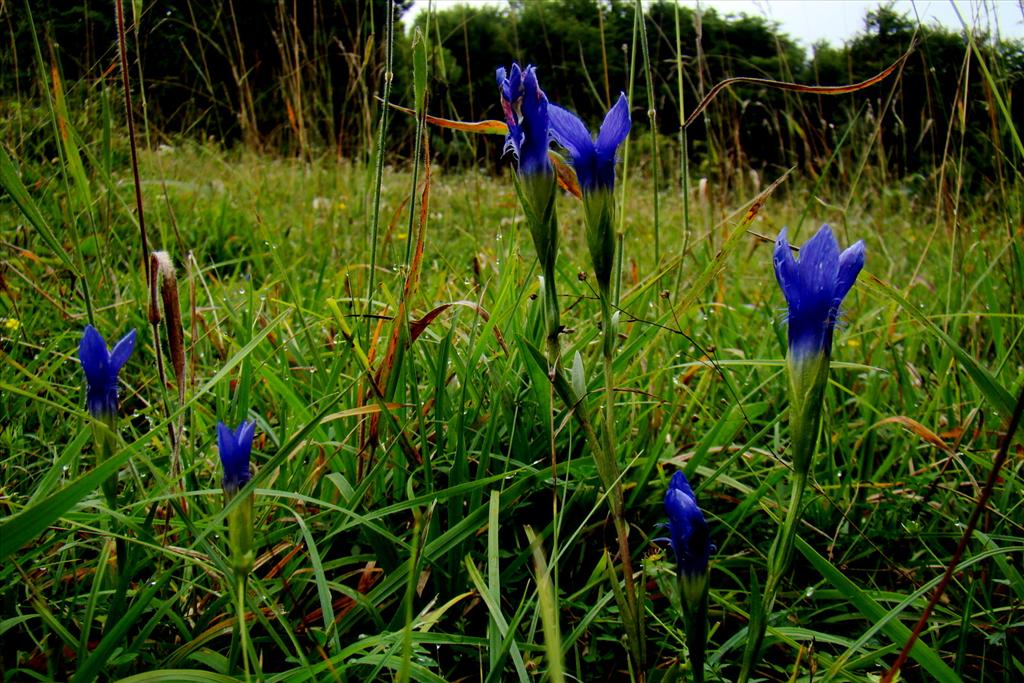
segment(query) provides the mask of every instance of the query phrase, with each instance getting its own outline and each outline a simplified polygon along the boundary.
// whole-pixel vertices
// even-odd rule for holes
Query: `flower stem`
[[[767,578],[759,609],[751,613],[751,619],[748,628],[748,638],[739,681],[743,683],[747,681],[753,670],[754,664],[759,655],[767,626],[767,622],[775,601],[782,578],[789,571],[797,526],[801,518],[802,503],[808,475],[806,471],[794,471],[789,506],[783,523],[769,552]]]
[[[642,631],[640,620],[641,614],[637,602],[636,587],[634,581],[631,553],[628,541],[628,526],[624,517],[624,501],[617,463],[614,412],[614,378],[613,357],[616,334],[608,289],[601,287],[600,294],[602,308],[604,391],[604,442],[603,453],[595,452],[595,458],[604,458],[604,465],[598,469],[606,474],[604,484],[608,492],[618,543],[623,572],[625,599],[624,619],[627,623],[627,634],[630,638],[630,649],[637,671],[643,671],[643,654]]]
[[[699,599],[695,601],[682,600],[681,610],[683,617],[687,648],[693,683],[703,683],[707,633],[708,583],[706,575],[702,578],[703,588]]]
[[[250,679],[248,632],[245,605],[246,575],[241,572],[235,572],[236,590],[236,609],[243,665],[244,678],[247,683]]]
[[[639,663],[643,661],[643,644],[641,638],[642,631],[638,617],[636,591],[627,534],[628,528],[623,513],[624,505],[617,464],[614,457],[606,452],[607,431],[599,435],[590,417],[587,406],[559,370],[551,378],[556,393],[568,406],[572,406],[575,417],[583,430],[585,438],[594,459],[602,485],[606,492],[616,530],[620,555],[622,559],[626,593],[631,597],[626,598],[619,589],[617,580],[614,576],[614,569],[609,562],[613,591],[624,623],[631,662],[638,671],[643,671]],[[539,350],[531,349],[538,363],[542,357]]]
[[[558,370],[560,359],[560,349],[559,336],[561,331],[560,314],[558,306],[554,264],[552,261],[549,268],[545,268],[545,273],[542,292],[543,298],[546,345],[546,353],[548,361],[549,377],[553,377]]]
[[[116,416],[103,416],[93,426],[94,440],[96,445],[99,463],[104,462],[115,454],[116,448]],[[115,557],[113,563],[113,568],[109,575],[113,585],[117,587],[120,574],[119,570],[126,564],[126,543],[120,535],[115,534]],[[117,473],[103,481],[101,485],[108,507],[113,513],[118,509]],[[109,529],[112,534],[114,529]]]

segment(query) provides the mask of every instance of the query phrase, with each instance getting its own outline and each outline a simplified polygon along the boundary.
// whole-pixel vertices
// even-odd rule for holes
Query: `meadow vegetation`
[[[613,287],[618,329],[611,363],[614,445],[642,631],[636,636],[623,622],[624,564],[610,501],[585,430],[604,419],[603,317],[577,198],[558,192],[560,369],[543,363],[546,332],[538,260],[507,160],[498,163],[503,138],[454,132],[375,105],[385,79],[370,81],[365,99],[337,100],[332,134],[252,127],[173,131],[136,114],[147,251],[165,249],[174,263],[181,316],[183,374],[176,375],[172,315],[153,315],[123,100],[118,84],[94,74],[62,79],[63,54],[20,42],[20,95],[0,107],[0,677],[9,681],[694,680],[671,551],[663,540],[666,488],[676,470],[688,476],[711,530],[705,680],[736,680],[771,548],[790,499],[786,305],[772,269],[773,242],[784,227],[797,246],[829,222],[843,247],[864,239],[867,265],[843,305],[793,563],[773,608],[755,680],[876,681],[892,666],[939,583],[1001,453],[1006,457],[973,535],[901,673],[901,680],[1012,681],[1024,677],[1021,624],[1024,450],[1012,437],[1024,382],[1024,263],[1018,56],[980,33],[958,38],[959,86],[927,93],[933,117],[909,134],[897,110],[922,84],[901,70],[870,90],[830,97],[762,89],[727,90],[707,108],[698,142],[679,133],[679,103],[695,106],[691,82],[659,100],[653,133],[645,115],[651,95],[676,83],[647,81],[640,21],[622,29],[636,55],[612,80],[637,98],[616,181],[618,258]],[[463,119],[452,69],[439,75],[438,56],[459,54],[443,27],[453,9],[402,38],[410,66],[394,71],[396,98],[420,112],[413,72],[427,68],[428,113]],[[113,343],[134,328],[139,341],[120,375],[120,408],[112,430],[89,415],[78,347],[87,323]],[[234,497],[222,493],[216,425],[256,421],[252,480]],[[228,520],[252,493],[255,562],[240,588],[226,534]],[[785,131],[771,154],[745,142],[744,113],[760,106]],[[493,66],[532,61],[556,84],[581,65],[568,53],[546,72],[544,58],[510,47]],[[380,46],[394,26],[378,3],[366,3],[374,19],[351,33]],[[571,107],[593,122],[606,110],[602,99],[576,94]],[[491,85],[470,92],[483,116],[501,117]],[[909,41],[864,78],[908,53],[925,74],[929,64]],[[602,21],[630,18],[631,3],[601,3]],[[671,4],[655,3],[650,15],[677,18]],[[732,67],[718,76],[764,76]],[[786,64],[784,36],[771,52]]]

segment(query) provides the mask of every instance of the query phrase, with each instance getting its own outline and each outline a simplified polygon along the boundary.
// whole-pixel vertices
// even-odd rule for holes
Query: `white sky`
[[[762,16],[780,23],[782,29],[805,47],[824,39],[837,47],[863,29],[866,12],[879,6],[882,0],[703,0],[700,6],[713,8],[724,15],[745,13],[754,16]],[[956,0],[955,4],[965,21],[980,28],[986,28],[1004,38],[1024,39],[1024,0],[988,0],[984,2]],[[912,18],[917,16],[924,25],[938,24],[958,31],[961,26],[952,0],[897,0],[894,4],[897,11],[908,13]],[[507,6],[506,0],[433,0],[434,6],[439,9],[458,3],[476,5]],[[428,0],[415,0],[411,10],[406,14],[407,26],[415,14],[428,8]],[[681,6],[696,7],[696,0],[680,0]]]

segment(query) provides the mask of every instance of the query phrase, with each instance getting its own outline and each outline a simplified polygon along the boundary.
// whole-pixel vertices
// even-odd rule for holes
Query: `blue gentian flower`
[[[810,475],[820,431],[826,387],[828,383],[833,336],[842,303],[863,267],[865,259],[865,247],[862,240],[841,252],[830,226],[823,225],[801,248],[798,259],[793,258],[784,229],[777,239],[773,258],[775,274],[788,304],[788,327],[789,349],[787,357],[788,376],[791,477],[790,504],[768,556],[768,570],[759,608],[752,610],[739,680],[747,681],[758,660],[767,626],[780,586],[791,565],[796,531],[801,518],[803,498]]]
[[[774,253],[774,267],[777,279],[788,304],[788,336],[791,361],[822,355],[828,357],[831,352],[833,332],[838,318],[842,301],[853,285],[865,262],[865,247],[863,241],[859,241],[841,253],[836,239],[827,223],[800,249],[799,260],[794,259],[787,241],[785,229],[778,237]]]
[[[502,106],[509,131],[505,143],[505,152],[512,150],[519,161],[519,172],[522,177],[540,173],[547,174],[552,172],[548,152],[551,135],[549,129],[549,106],[547,97],[539,87],[535,67],[530,65],[523,71],[517,63],[513,63],[509,72],[503,67],[498,68],[496,74]]]
[[[79,349],[79,359],[87,380],[87,408],[90,414],[97,418],[110,419],[118,413],[118,376],[121,369],[130,357],[133,351],[136,339],[136,330],[132,330],[127,334],[109,352],[104,339],[92,325],[86,325]]]
[[[249,463],[255,426],[255,421],[244,421],[233,431],[221,421],[217,425],[219,453],[224,472],[222,486],[227,495],[233,495],[250,480],[250,474]]]
[[[580,118],[563,108],[553,104],[548,107],[552,135],[556,142],[568,151],[581,189],[584,194],[601,189],[610,189],[614,186],[617,149],[629,133],[631,122],[628,102],[623,92],[616,103],[607,114],[595,140]]]
[[[549,126],[549,104],[537,81],[535,66],[528,66],[524,71],[514,62],[509,72],[502,68],[497,69],[497,79],[508,130],[504,151],[512,150],[517,157],[519,166],[515,184],[541,267],[542,296],[549,362],[555,368],[559,354],[558,337],[561,331],[560,316],[556,290],[555,277],[558,244],[558,231],[556,205],[557,183],[548,154],[551,137]]]
[[[669,519],[669,543],[674,552],[678,569],[676,580],[677,594],[685,628],[687,648],[692,669],[693,680],[697,683],[702,683],[704,679],[704,667],[707,638],[708,566],[710,555],[715,549],[709,538],[708,526],[696,500],[694,493],[682,471],[677,471],[671,479],[665,498],[665,509]]]
[[[709,530],[703,514],[697,504],[695,496],[683,472],[678,470],[671,479],[664,503],[669,520],[669,542],[675,556],[679,570],[680,579],[690,579],[705,576],[710,556],[714,549],[709,537]]]

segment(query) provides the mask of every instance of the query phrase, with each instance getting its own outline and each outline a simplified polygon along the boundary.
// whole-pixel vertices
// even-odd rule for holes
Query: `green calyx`
[[[595,278],[604,297],[608,296],[615,258],[615,232],[614,227],[615,203],[612,191],[607,189],[598,189],[585,194],[583,198],[586,228],[586,236]]]
[[[558,245],[557,217],[555,207],[557,184],[554,174],[535,174],[524,177],[516,176],[516,187],[543,272],[547,275],[550,270],[553,274]]]
[[[231,565],[236,575],[245,576],[253,569],[255,558],[255,553],[253,541],[253,521],[254,495],[249,494],[229,511],[227,518],[228,524],[228,543]]]
[[[801,473],[807,473],[811,466],[821,420],[825,388],[828,382],[830,357],[823,353],[794,359],[791,355],[788,361],[789,377],[791,454],[794,470]]]
[[[697,605],[705,598],[708,584],[707,577],[707,571],[701,573],[691,575],[685,572],[680,572],[678,579],[681,606],[684,611]]]
[[[702,683],[704,679],[704,667],[706,656],[707,629],[708,591],[707,571],[690,576],[681,572],[679,579],[680,604],[684,623],[685,634],[692,679],[695,683]]]
[[[558,336],[561,330],[560,318],[555,281],[555,275],[558,244],[558,227],[555,203],[557,192],[557,184],[555,175],[540,173],[526,176],[516,176],[515,185],[535,247],[541,268],[543,285],[542,290],[545,323],[549,360],[553,367],[557,363],[558,353]]]

